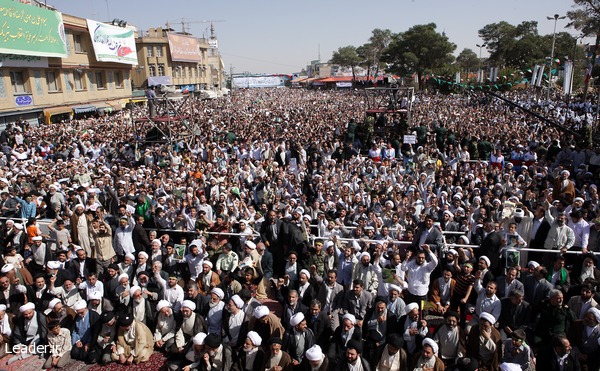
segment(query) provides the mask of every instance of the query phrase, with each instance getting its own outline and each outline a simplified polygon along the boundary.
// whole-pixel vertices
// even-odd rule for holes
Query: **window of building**
[[[115,87],[118,88],[123,88],[123,77],[122,72],[118,71],[117,70],[114,74]]]
[[[176,66],[172,67],[174,68],[174,76],[175,78],[179,78],[180,76],[180,72],[181,66]]]
[[[75,89],[76,91],[80,91],[85,90],[85,87],[83,79],[83,72],[77,71],[78,70],[74,71],[74,81]]]
[[[164,64],[159,64],[158,67],[158,76],[165,76],[165,68]]]
[[[74,44],[74,48],[76,53],[85,53],[85,51],[83,47],[82,36],[81,34],[74,34],[73,36]]]
[[[155,77],[156,75],[156,69],[155,65],[151,64],[148,68],[148,75],[151,77]]]
[[[11,71],[10,73],[11,83],[13,90],[14,94],[21,94],[26,93],[29,91],[28,90],[25,83],[24,72],[22,71]]]
[[[106,80],[104,74],[104,72],[96,72],[95,74],[96,84],[98,89],[106,89]]]
[[[187,74],[187,67],[183,66],[181,66],[181,68],[182,78],[186,78]]]
[[[154,55],[153,50],[153,46],[149,45],[147,47],[146,45],[147,57],[153,57]]]
[[[48,90],[50,92],[59,92],[60,90],[57,74],[55,71],[46,71],[46,78]]]
[[[162,46],[157,46],[156,51],[156,56],[158,57],[162,57],[163,53]]]

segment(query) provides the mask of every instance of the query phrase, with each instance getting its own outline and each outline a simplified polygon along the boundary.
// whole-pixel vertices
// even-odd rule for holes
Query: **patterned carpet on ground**
[[[37,371],[42,370],[45,362],[45,359],[34,356],[30,357],[26,359],[14,361],[9,365],[6,364],[14,355],[8,355],[0,359],[0,371]]]
[[[166,370],[167,366],[166,365],[167,360],[165,356],[161,353],[155,352],[150,358],[148,362],[136,365],[134,364],[129,366],[112,363],[103,366],[99,365],[95,365],[89,368],[88,367],[88,371],[150,371],[155,371]]]

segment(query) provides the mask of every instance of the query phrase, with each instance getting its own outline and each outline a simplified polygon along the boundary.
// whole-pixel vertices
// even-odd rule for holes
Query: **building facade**
[[[139,34],[136,40],[139,65],[134,68],[132,78],[134,88],[140,90],[149,86],[160,85],[171,85],[183,91],[216,90],[224,88],[224,66],[217,49],[206,39],[198,39],[186,33],[176,33],[173,29],[157,27]],[[194,39],[197,43],[199,50],[198,58],[190,58],[189,61],[172,55],[170,45],[170,40],[173,44],[173,38],[169,39],[169,34],[182,39]]]
[[[132,66],[128,64],[108,62],[97,62],[86,20],[86,19],[64,14],[63,18],[68,54],[66,58],[25,56],[2,54],[0,58],[0,126],[22,119],[32,123],[45,122],[79,114],[86,114],[111,111],[122,109],[132,94],[131,78]]]

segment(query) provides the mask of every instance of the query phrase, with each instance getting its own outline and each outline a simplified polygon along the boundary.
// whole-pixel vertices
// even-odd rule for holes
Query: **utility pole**
[[[487,46],[486,42],[482,44],[476,44],[476,47],[479,47],[479,58],[478,75],[477,79],[481,84],[483,81],[483,77],[481,73],[481,68],[482,58],[481,56],[482,52],[482,48]]]
[[[564,19],[567,17],[565,16],[559,16],[558,14],[554,14],[554,16],[547,16],[548,21],[549,20],[554,20],[553,42],[552,43],[551,56],[549,66],[549,79],[547,95],[547,99],[548,101],[550,97],[550,93],[552,82],[552,67],[554,59],[555,44],[556,34],[556,29],[557,21],[560,19]]]

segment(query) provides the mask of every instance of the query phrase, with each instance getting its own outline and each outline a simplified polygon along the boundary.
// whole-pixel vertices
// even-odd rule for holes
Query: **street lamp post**
[[[478,77],[478,82],[483,82],[483,79],[481,75],[481,63],[482,59],[481,56],[482,52],[482,48],[487,46],[486,42],[482,44],[476,44],[477,47],[479,47],[479,58]]]
[[[549,20],[554,20],[554,24],[553,39],[552,43],[551,56],[549,66],[549,82],[548,86],[547,99],[549,99],[550,92],[551,88],[552,78],[552,66],[554,58],[555,43],[556,35],[556,30],[557,22],[560,18],[561,20],[566,18],[566,16],[559,16],[558,14],[554,14],[554,16],[547,16],[548,21]]]

